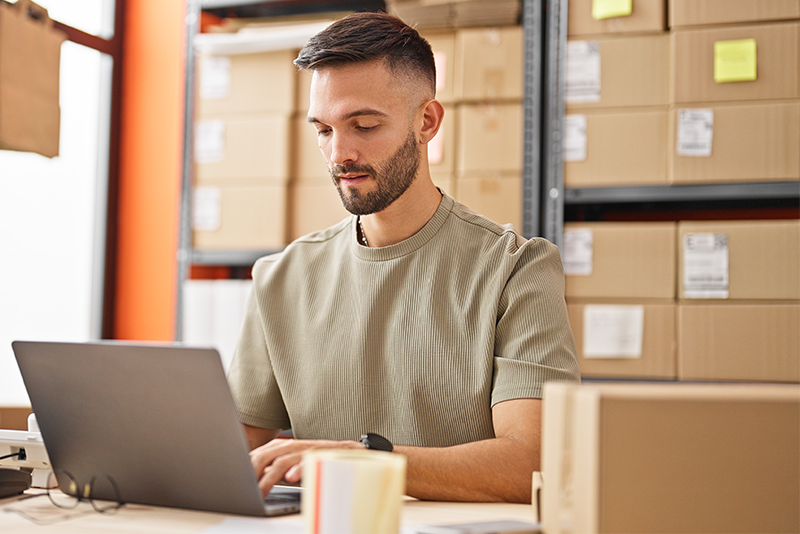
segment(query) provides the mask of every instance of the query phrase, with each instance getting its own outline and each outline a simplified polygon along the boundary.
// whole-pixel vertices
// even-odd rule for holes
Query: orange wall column
[[[123,74],[117,260],[114,333],[115,339],[150,340],[173,340],[176,314],[177,260],[182,155],[185,79],[185,0],[134,0],[126,2]]]

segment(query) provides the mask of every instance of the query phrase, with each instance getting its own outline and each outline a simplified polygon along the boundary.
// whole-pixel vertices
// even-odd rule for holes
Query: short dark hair
[[[293,63],[302,69],[315,70],[321,68],[379,60],[385,60],[390,71],[411,74],[426,81],[435,96],[436,76],[434,57],[430,44],[414,29],[398,18],[384,13],[363,12],[349,15],[335,22],[309,40]]]

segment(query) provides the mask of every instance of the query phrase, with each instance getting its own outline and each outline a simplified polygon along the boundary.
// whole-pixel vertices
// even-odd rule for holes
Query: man
[[[371,432],[391,440],[394,452],[407,456],[407,493],[420,499],[531,502],[531,473],[539,467],[542,383],[548,380],[579,380],[574,344],[567,318],[563,292],[563,273],[557,248],[543,239],[521,239],[510,225],[502,226],[476,214],[436,188],[429,174],[426,145],[439,130],[445,111],[435,99],[435,69],[430,45],[414,30],[388,14],[366,13],[347,16],[312,38],[294,63],[313,72],[308,120],[317,131],[320,149],[344,204],[354,216],[326,230],[296,240],[280,254],[260,259],[253,268],[254,288],[229,380],[252,449],[251,458],[264,494],[278,481],[299,482],[302,452],[312,448],[364,448],[358,437]],[[292,428],[295,439],[274,439],[283,428]]]

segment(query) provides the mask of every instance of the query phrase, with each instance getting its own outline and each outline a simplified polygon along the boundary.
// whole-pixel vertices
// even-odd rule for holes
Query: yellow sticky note
[[[592,5],[592,17],[596,20],[598,20],[615,17],[628,16],[632,13],[632,0],[593,0]]]
[[[757,62],[756,43],[755,39],[744,39],[742,40],[716,41],[714,45],[714,81],[720,83],[757,80]]]

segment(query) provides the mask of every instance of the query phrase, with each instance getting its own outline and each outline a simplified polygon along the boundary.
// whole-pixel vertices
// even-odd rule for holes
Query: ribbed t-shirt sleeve
[[[546,240],[535,239],[525,243],[515,255],[517,259],[500,299],[495,339],[494,371],[491,404],[518,398],[541,398],[544,383],[550,381],[580,381],[574,340],[569,323],[564,295],[564,275],[558,249]]]
[[[228,380],[241,423],[263,428],[278,429],[290,428],[290,420],[279,388],[275,378],[265,340],[260,309],[257,296],[257,286],[255,283],[249,297],[244,321],[228,375]]]

